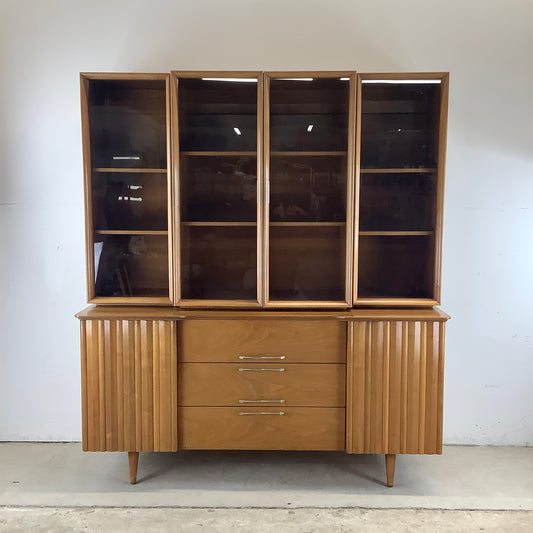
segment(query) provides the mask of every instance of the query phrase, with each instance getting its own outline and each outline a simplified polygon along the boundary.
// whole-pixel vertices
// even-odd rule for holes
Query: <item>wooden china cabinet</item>
[[[168,74],[81,74],[81,94],[85,186],[88,302],[94,305],[77,314],[81,324],[83,450],[129,452],[130,481],[135,484],[139,452],[189,449],[344,450],[348,453],[386,454],[387,484],[392,487],[396,454],[441,454],[445,323],[449,317],[438,308],[441,290],[441,258],[448,85],[447,73],[358,74],[351,72],[175,72]]]

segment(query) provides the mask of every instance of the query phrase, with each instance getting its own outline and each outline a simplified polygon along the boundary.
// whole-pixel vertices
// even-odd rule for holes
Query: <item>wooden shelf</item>
[[[190,156],[205,156],[209,157],[234,156],[252,156],[257,157],[257,151],[181,151],[179,155]]]
[[[169,231],[149,230],[95,230],[95,233],[99,235],[167,235]]]
[[[167,173],[167,169],[149,168],[104,168],[100,167],[92,169],[94,172],[105,173]]]
[[[426,236],[433,235],[434,231],[359,231],[359,235],[364,236]]]
[[[380,167],[375,169],[360,169],[360,173],[371,174],[377,174],[390,173],[401,174],[424,173],[429,173],[436,172],[437,168],[385,168],[381,169]]]
[[[272,156],[330,156],[343,156],[347,155],[347,151],[271,151],[270,154]]]
[[[255,222],[229,222],[207,221],[196,221],[192,222],[181,222],[181,226],[198,227],[244,227],[255,226],[258,224]]]
[[[276,227],[284,227],[282,226],[289,227],[342,227],[346,225],[346,222],[271,222],[269,226]]]

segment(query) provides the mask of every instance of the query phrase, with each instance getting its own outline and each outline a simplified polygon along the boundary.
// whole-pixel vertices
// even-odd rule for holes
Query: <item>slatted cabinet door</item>
[[[442,454],[442,433],[445,321],[410,320],[379,321],[356,321],[349,324],[348,335],[347,430],[347,453],[399,454],[412,453],[421,454]]]
[[[82,397],[83,445],[84,451],[176,451],[178,446],[177,437],[177,355],[176,322],[161,320],[81,320]]]

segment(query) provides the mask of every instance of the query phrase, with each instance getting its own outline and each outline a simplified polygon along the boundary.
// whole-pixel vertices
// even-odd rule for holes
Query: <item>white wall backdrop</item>
[[[533,3],[529,0],[401,0],[183,0],[179,1],[149,0],[0,0],[0,440],[68,441],[81,439],[78,324],[73,314],[85,306],[84,247],[81,146],[78,72],[85,71],[167,72],[173,69],[327,70],[354,69],[361,71],[451,71],[451,82],[444,246],[443,307],[454,319],[448,323],[445,399],[445,439],[447,443],[533,445]]]

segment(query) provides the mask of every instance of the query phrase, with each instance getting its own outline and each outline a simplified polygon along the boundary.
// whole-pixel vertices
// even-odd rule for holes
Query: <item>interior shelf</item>
[[[94,172],[105,173],[168,173],[166,168],[117,168],[105,168],[100,167],[92,169]]]
[[[270,154],[272,156],[343,156],[347,155],[347,151],[271,151]]]
[[[434,231],[360,231],[358,235],[365,236],[426,236],[433,235]]]
[[[341,227],[346,225],[346,222],[314,222],[271,222],[269,226],[281,227],[285,226],[286,227]]]
[[[163,230],[95,230],[95,233],[99,235],[167,235],[169,231]]]
[[[254,151],[181,151],[179,155],[188,156],[192,156],[196,157],[201,156],[217,157],[232,156],[256,156],[258,152]]]
[[[181,226],[198,227],[238,227],[255,226],[258,224],[254,221],[246,222],[240,222],[208,221],[192,221],[190,222],[185,221],[181,222]]]
[[[418,167],[416,168],[361,168],[359,173],[372,174],[383,174],[381,173],[400,174],[425,173],[429,173],[436,172],[437,169],[433,168],[422,168]]]

